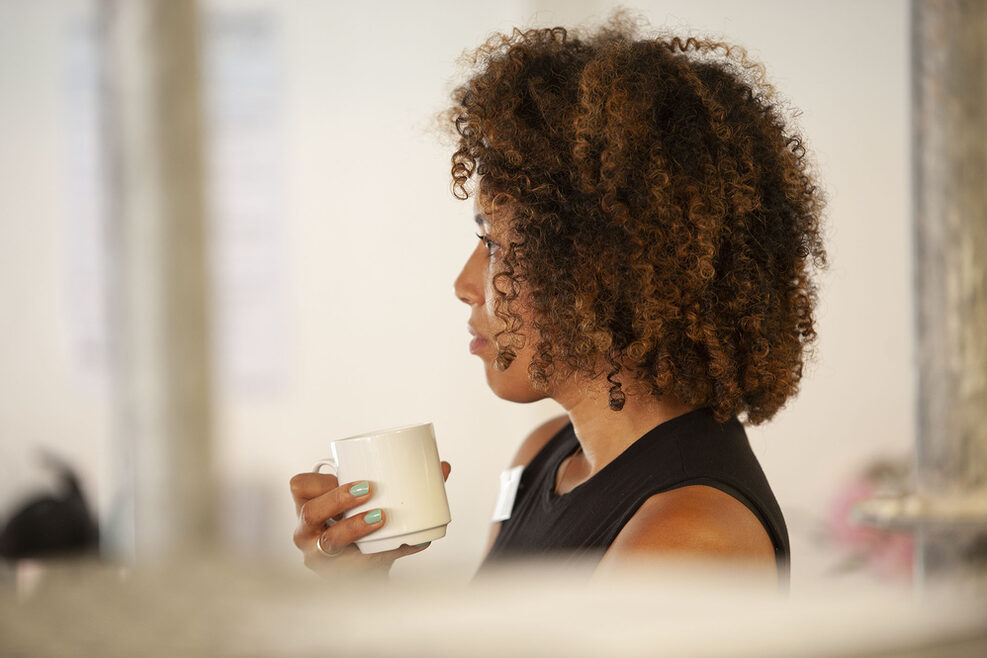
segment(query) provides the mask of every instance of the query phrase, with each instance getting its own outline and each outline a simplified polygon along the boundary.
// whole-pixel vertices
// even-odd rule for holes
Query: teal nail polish
[[[367,524],[374,524],[380,522],[382,517],[382,512],[379,508],[367,513],[364,519]]]
[[[349,490],[351,495],[356,496],[361,496],[365,495],[369,492],[370,486],[368,481],[362,481],[355,484]]]
[[[431,544],[430,540],[422,543],[414,545],[413,547],[417,548],[421,547],[425,547]]]

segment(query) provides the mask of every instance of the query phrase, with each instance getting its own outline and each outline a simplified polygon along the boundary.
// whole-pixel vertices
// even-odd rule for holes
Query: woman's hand
[[[340,484],[334,475],[320,473],[303,473],[294,476],[289,482],[299,521],[294,534],[294,543],[302,552],[305,565],[322,576],[361,569],[388,572],[395,559],[425,550],[429,545],[405,546],[389,551],[364,556],[353,543],[387,524],[386,514],[381,510],[371,510],[343,520],[343,514],[348,510],[363,504],[373,497],[373,484],[365,481]],[[452,468],[447,462],[441,462],[443,474],[446,480]],[[331,525],[325,525],[330,520],[335,522]]]

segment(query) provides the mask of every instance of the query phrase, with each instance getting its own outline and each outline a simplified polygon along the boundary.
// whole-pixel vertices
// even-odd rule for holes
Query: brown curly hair
[[[815,332],[813,315],[817,297],[812,272],[827,265],[820,225],[824,198],[816,184],[801,137],[786,124],[786,112],[765,80],[762,66],[751,62],[741,48],[706,39],[638,36],[634,23],[619,15],[602,28],[585,34],[560,28],[520,31],[494,36],[472,54],[473,72],[468,82],[455,90],[450,114],[459,142],[452,159],[453,194],[462,199],[470,197],[474,175],[481,179],[480,196],[511,210],[511,236],[495,278],[495,312],[506,325],[496,338],[499,368],[508,368],[525,336],[517,305],[524,303],[539,338],[528,373],[535,386],[544,389],[553,375],[581,373],[595,378],[605,373],[610,385],[610,407],[618,412],[639,386],[652,395],[672,394],[685,404],[712,407],[720,423],[743,412],[749,425],[769,420],[797,390]]]

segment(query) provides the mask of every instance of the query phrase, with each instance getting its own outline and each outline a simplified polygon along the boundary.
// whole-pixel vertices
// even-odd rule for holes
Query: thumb
[[[447,480],[451,471],[451,466],[448,462],[442,461],[441,464],[444,480]]]

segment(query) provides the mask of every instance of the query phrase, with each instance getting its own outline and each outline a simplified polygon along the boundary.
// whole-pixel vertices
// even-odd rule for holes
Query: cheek
[[[488,268],[485,274],[484,296],[485,304],[485,310],[490,317],[494,316],[495,303],[497,294],[493,284],[493,278],[489,268]]]
[[[505,320],[498,318],[496,312],[498,296],[493,284],[493,278],[488,268],[485,276],[484,297],[484,312],[488,327],[492,334],[500,331],[506,328],[507,324]]]
[[[530,334],[530,318],[521,310],[523,331],[527,339],[509,368],[500,371],[494,364],[494,354],[484,361],[487,381],[490,388],[498,397],[509,401],[523,403],[538,401],[547,397],[544,393],[534,389],[528,375],[528,370],[533,354],[534,337]],[[485,292],[484,307],[491,335],[506,327],[506,321],[496,317],[495,304],[497,297],[493,282],[493,271],[488,262],[485,272]],[[491,346],[491,352],[496,351]]]

